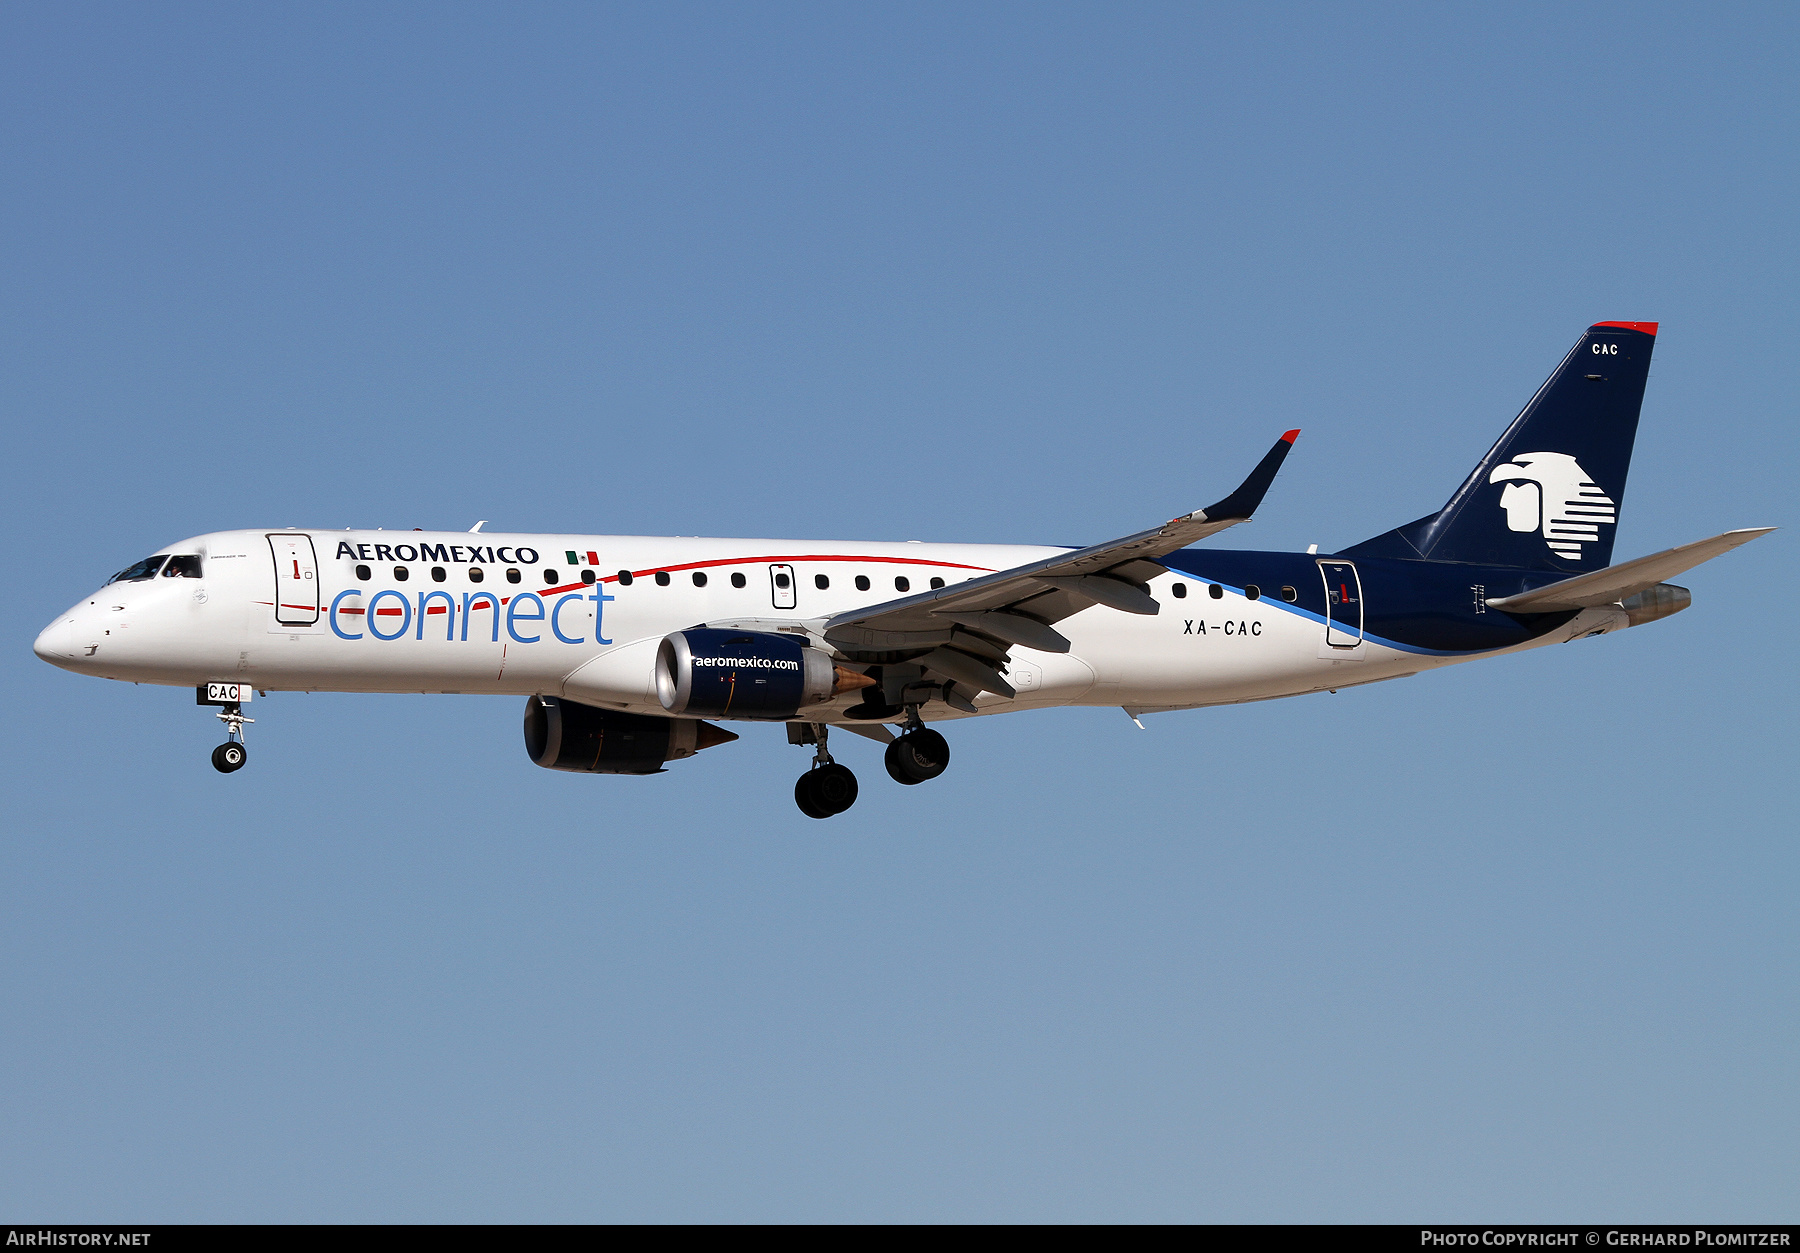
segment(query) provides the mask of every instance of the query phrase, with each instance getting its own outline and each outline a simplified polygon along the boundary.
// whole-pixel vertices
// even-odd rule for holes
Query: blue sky
[[[1078,543],[1124,534],[1222,495],[1285,428],[1305,431],[1258,519],[1215,544],[1330,551],[1436,509],[1589,321],[1662,322],[1616,554],[1627,558],[1738,526],[1794,524],[1796,16],[1792,6],[376,6],[10,6],[0,17],[0,387],[7,528],[31,578],[6,603],[0,767],[0,1214],[59,1220],[1766,1220],[1791,1217],[1799,1162],[1793,648],[1782,625],[1797,574],[1789,529],[1689,574],[1693,609],[1642,630],[1335,695],[1129,721],[1108,709],[958,725],[952,770],[923,788],[891,787],[870,744],[843,749],[865,786],[852,813],[818,824],[790,803],[805,756],[769,729],[649,780],[561,776],[526,761],[516,698],[278,695],[256,704],[250,768],[226,779],[206,763],[218,729],[187,693],[78,679],[31,657],[34,633],[113,570],[182,536],[238,526],[356,526]]]

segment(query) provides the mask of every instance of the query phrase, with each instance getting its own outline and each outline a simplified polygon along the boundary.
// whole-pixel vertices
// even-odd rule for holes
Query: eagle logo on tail
[[[1489,484],[1506,482],[1498,503],[1506,512],[1508,529],[1519,533],[1540,530],[1552,554],[1564,560],[1581,561],[1583,544],[1598,541],[1600,523],[1617,524],[1616,504],[1588,476],[1571,455],[1551,452],[1520,453],[1510,462],[1497,466],[1489,476]]]

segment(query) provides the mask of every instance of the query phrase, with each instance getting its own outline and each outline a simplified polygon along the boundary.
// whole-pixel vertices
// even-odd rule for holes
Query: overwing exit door
[[[1349,650],[1357,648],[1363,640],[1364,608],[1360,583],[1355,566],[1351,562],[1320,561],[1318,565],[1324,583],[1326,595],[1326,643],[1331,649]]]
[[[275,616],[277,624],[295,626],[311,626],[319,619],[319,591],[315,551],[309,535],[289,532],[267,534],[274,562],[275,584]]]
[[[772,564],[770,570],[772,601],[773,607],[780,609],[792,609],[796,607],[796,592],[794,571],[792,566],[787,564]]]

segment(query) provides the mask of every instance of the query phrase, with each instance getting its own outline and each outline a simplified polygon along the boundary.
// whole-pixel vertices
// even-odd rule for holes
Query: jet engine
[[[524,716],[524,738],[528,754],[539,767],[576,772],[619,774],[648,774],[661,772],[665,762],[690,757],[705,748],[736,740],[738,735],[698,720],[644,716],[606,710],[555,697],[535,696],[528,698]]]
[[[655,670],[657,691],[662,706],[672,714],[775,720],[791,720],[799,711],[874,683],[867,676],[835,665],[825,653],[809,645],[805,639],[777,633],[705,628],[695,628],[667,635],[660,645]]]

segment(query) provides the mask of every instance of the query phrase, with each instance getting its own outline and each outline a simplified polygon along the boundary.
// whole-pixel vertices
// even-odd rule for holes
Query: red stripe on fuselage
[[[830,554],[813,554],[809,555],[781,555],[710,560],[654,567],[631,572],[634,579],[659,572],[675,572],[731,565],[777,564],[809,562],[864,562],[926,566],[992,572],[992,568],[942,561],[915,558]],[[615,574],[601,577],[601,582],[614,582],[619,577]]]
[[[815,562],[859,562],[909,565],[991,572],[992,568],[951,562],[917,558],[831,554],[811,554],[718,559],[647,568],[631,572],[633,579],[653,575],[658,572],[679,572],[723,566]],[[544,588],[541,592],[521,593],[496,598],[501,606],[508,604],[513,597],[521,594],[554,595],[583,590],[594,585],[582,582]],[[492,605],[486,598],[495,594],[483,592],[469,594],[476,599],[468,607],[469,612]],[[401,616],[404,611],[397,608],[381,608],[376,611],[378,616]],[[347,607],[336,610],[341,614],[364,614],[366,609]],[[449,611],[445,606],[432,605],[425,611],[430,614],[442,614]],[[618,582],[618,574],[598,578],[599,583]],[[285,606],[309,609],[313,606]]]

